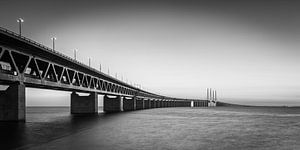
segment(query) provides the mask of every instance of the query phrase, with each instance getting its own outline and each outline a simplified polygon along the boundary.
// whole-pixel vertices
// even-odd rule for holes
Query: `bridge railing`
[[[53,50],[53,49],[48,47],[33,40],[16,33],[12,31],[2,27],[0,27],[0,30],[15,37],[16,38],[20,38],[31,44],[32,44],[48,52],[55,54],[68,60],[74,63],[80,64],[80,65],[90,69],[90,70],[94,70],[93,71],[101,74],[109,78],[111,78],[111,76],[104,74],[104,73],[97,70],[96,69],[89,66],[66,55],[58,51]],[[131,86],[130,85],[118,79],[113,78],[115,79],[113,80],[117,80],[117,81],[129,86]]]
[[[90,67],[85,64],[70,57],[60,52],[56,51],[51,48],[48,47],[33,40],[16,33],[12,31],[2,27],[0,27],[0,30],[13,36],[17,38],[20,38],[30,43],[43,49],[43,50],[47,50],[48,52],[53,53],[65,58],[69,59],[69,60],[80,64],[85,66],[86,67]]]

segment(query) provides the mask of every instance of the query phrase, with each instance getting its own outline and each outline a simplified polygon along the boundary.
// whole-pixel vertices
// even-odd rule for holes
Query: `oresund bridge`
[[[0,121],[25,121],[26,110],[25,101],[25,88],[27,87],[58,90],[71,91],[71,101],[70,105],[72,114],[89,114],[98,113],[98,94],[104,95],[103,103],[104,107],[103,109],[105,113],[164,107],[191,107],[192,102],[194,107],[209,107],[209,100],[191,99],[184,99],[165,96],[149,92],[126,83],[118,79],[105,74],[74,59],[51,49],[25,37],[3,28],[0,28],[0,85],[9,85],[6,90],[0,92]],[[77,92],[89,93],[89,96],[80,96]]]

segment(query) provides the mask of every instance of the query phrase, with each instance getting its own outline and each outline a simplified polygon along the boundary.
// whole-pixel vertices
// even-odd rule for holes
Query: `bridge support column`
[[[121,96],[116,96],[115,98],[111,98],[106,95],[104,97],[104,112],[108,113],[119,112],[121,111]]]
[[[160,108],[160,100],[157,100],[156,103],[156,108]]]
[[[151,106],[152,104],[151,103],[151,99],[148,99],[149,104],[149,108],[153,107]]]
[[[149,99],[145,100],[144,101],[144,109],[149,109],[150,107],[149,103],[150,105]]]
[[[4,91],[0,91],[0,121],[25,121],[25,113],[26,115],[25,108],[26,108],[25,103],[25,85],[20,83],[18,83],[16,84],[11,85]]]
[[[126,111],[131,111],[135,109],[134,103],[134,99],[133,98],[131,99],[126,99],[124,96],[123,101],[123,110]]]
[[[136,99],[136,110],[144,109],[143,108],[143,99],[137,98]]]
[[[89,96],[81,96],[76,93],[77,92],[72,92],[71,97],[71,114],[87,114],[98,113],[98,96],[96,92],[91,92]]]
[[[155,103],[153,99],[150,99],[150,108],[155,108]]]
[[[145,109],[145,99],[142,98],[141,101],[142,99],[142,108]]]

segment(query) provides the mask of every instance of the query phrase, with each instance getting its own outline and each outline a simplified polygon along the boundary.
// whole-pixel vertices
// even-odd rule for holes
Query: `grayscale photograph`
[[[294,0],[50,0],[0,0],[0,150],[300,150],[300,1]]]

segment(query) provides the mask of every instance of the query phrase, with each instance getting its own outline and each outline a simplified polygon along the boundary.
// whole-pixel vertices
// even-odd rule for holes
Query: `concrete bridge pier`
[[[172,103],[171,100],[168,100],[167,103],[168,107],[172,107]]]
[[[151,105],[150,103],[150,108],[155,108],[156,104],[154,99],[151,99],[150,101]]]
[[[159,100],[159,107],[162,108],[163,106],[163,100]]]
[[[148,99],[149,107],[149,109],[153,107],[152,106],[151,99]]]
[[[136,110],[140,110],[143,109],[143,99],[137,98],[135,98],[136,102]]]
[[[163,103],[163,107],[168,107],[168,105],[166,104],[168,104],[166,99],[165,101],[164,99]]]
[[[26,113],[25,108],[26,108],[25,103],[25,85],[21,83],[18,83],[10,85],[9,86],[5,91],[0,91],[0,121],[25,121],[25,117]]]
[[[159,100],[155,100],[155,108],[159,108],[160,107],[159,104]]]
[[[87,114],[98,113],[98,96],[96,92],[91,92],[89,96],[81,96],[77,94],[77,93],[73,91],[71,95],[71,114]]]
[[[150,107],[150,100],[148,99],[144,99],[144,109],[149,109]]]
[[[159,103],[160,105],[159,100],[155,100],[155,105],[156,103],[155,108],[159,108],[159,106],[160,108]]]
[[[173,99],[171,102],[171,107],[175,107],[176,103]]]
[[[135,110],[135,103],[133,98],[128,98],[124,97],[123,100],[123,111],[130,111]]]
[[[119,112],[121,111],[121,96],[116,96],[115,98],[111,98],[106,95],[105,94],[103,101],[104,99],[104,112],[108,113]],[[124,103],[124,100],[123,101]]]

